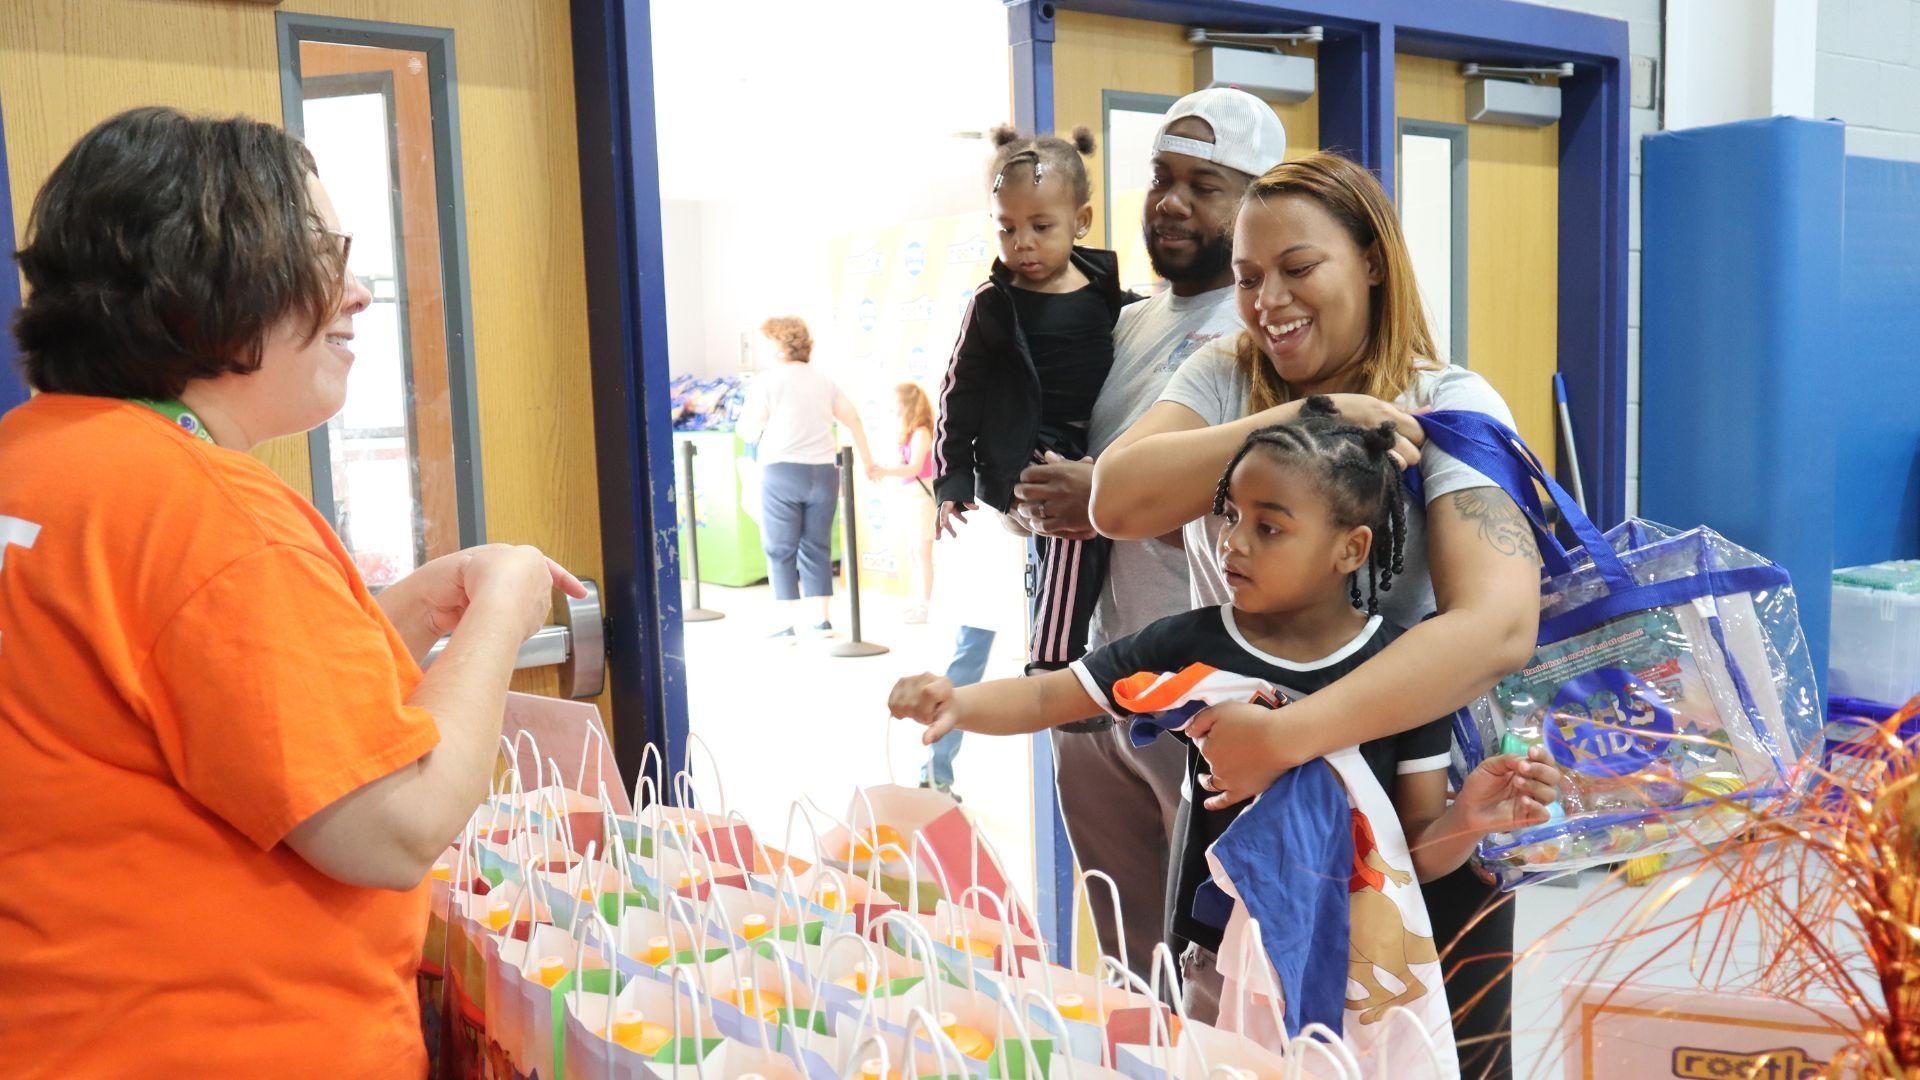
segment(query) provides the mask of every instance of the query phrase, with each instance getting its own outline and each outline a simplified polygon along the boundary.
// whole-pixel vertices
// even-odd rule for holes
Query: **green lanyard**
[[[214,443],[213,439],[198,416],[179,400],[161,400],[138,398],[131,400],[135,403],[151,409],[190,435],[208,443]]]

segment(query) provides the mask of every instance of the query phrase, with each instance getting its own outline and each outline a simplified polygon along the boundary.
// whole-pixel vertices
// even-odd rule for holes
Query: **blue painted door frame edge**
[[[0,101],[0,414],[28,399],[28,391],[18,366],[18,353],[11,329],[14,315],[21,303],[20,280],[14,260],[16,240],[12,209],[10,179],[4,129],[4,103]]]
[[[668,412],[669,370],[649,0],[572,0],[573,49],[600,510],[616,753],[625,782],[634,784],[649,744],[661,753],[666,781],[687,767],[688,726],[672,433]],[[662,783],[662,794],[671,799],[672,783]]]
[[[1576,75],[1561,82],[1558,321],[1558,367],[1565,378],[1574,427],[1579,434],[1590,515],[1605,528],[1625,516],[1626,364],[1630,55],[1627,23],[1514,0],[1070,0],[1002,0],[1007,7],[1015,125],[1026,131],[1050,131],[1054,125],[1053,49],[1057,11],[1067,10],[1215,29],[1271,31],[1321,24],[1327,33],[1318,53],[1322,146],[1340,149],[1374,171],[1392,193],[1396,51],[1503,64],[1576,64]],[[1048,938],[1065,946],[1073,924],[1071,856],[1054,794],[1052,746],[1043,736],[1034,742],[1037,907]]]
[[[622,774],[631,786],[648,743],[660,749],[668,778],[685,767],[688,721],[685,687],[671,432],[667,411],[669,381],[648,0],[571,0],[575,78],[601,517],[614,738]],[[0,413],[28,398],[18,370],[10,326],[21,299],[13,259],[16,245],[4,135],[0,124]]]

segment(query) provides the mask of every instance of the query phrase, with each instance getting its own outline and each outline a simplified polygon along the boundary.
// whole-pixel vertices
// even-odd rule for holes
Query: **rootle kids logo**
[[[1758,1052],[1738,1052],[1703,1048],[1677,1047],[1673,1052],[1673,1076],[1690,1080],[1810,1080],[1823,1074],[1828,1063],[1811,1057],[1806,1050],[1796,1047],[1782,1048]]]
[[[1667,749],[1676,730],[1673,717],[1656,690],[1628,671],[1606,667],[1580,675],[1561,685],[1552,702],[1552,721],[1545,726],[1548,751],[1559,765],[1590,775],[1623,776],[1646,766]]]

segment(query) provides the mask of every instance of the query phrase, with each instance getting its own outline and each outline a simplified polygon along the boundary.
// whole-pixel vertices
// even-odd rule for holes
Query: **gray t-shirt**
[[[1233,357],[1234,336],[1209,346],[1186,363],[1168,384],[1160,400],[1176,402],[1195,411],[1210,427],[1245,417],[1251,381],[1238,368]],[[1439,370],[1418,370],[1413,386],[1394,403],[1403,408],[1463,409],[1483,412],[1511,427],[1515,425],[1509,407],[1483,376],[1464,368],[1450,365]],[[1425,544],[1425,507],[1409,505],[1403,574],[1395,576],[1392,589],[1381,596],[1381,613],[1394,624],[1409,628],[1436,609]],[[1218,540],[1225,519],[1209,514],[1186,524],[1183,531],[1192,592],[1190,602],[1196,608],[1230,603],[1218,560]],[[1422,448],[1420,465],[1427,503],[1457,491],[1494,485],[1490,479],[1430,445]]]
[[[1092,411],[1089,430],[1090,447],[1097,457],[1158,400],[1173,374],[1191,357],[1216,340],[1241,330],[1232,286],[1184,298],[1167,291],[1123,308],[1114,329],[1114,363]],[[1114,542],[1107,576],[1089,630],[1089,648],[1135,633],[1155,620],[1190,609],[1186,556],[1176,548],[1155,540]]]

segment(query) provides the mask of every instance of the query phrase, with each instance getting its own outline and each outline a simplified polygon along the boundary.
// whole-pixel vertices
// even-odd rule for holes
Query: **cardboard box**
[[[1824,1007],[1747,992],[1722,994],[1637,985],[1588,984],[1567,986],[1565,1076],[1572,1080],[1683,1078],[1690,1080],[1811,1080],[1851,1041],[1850,1014],[1837,1003]]]

